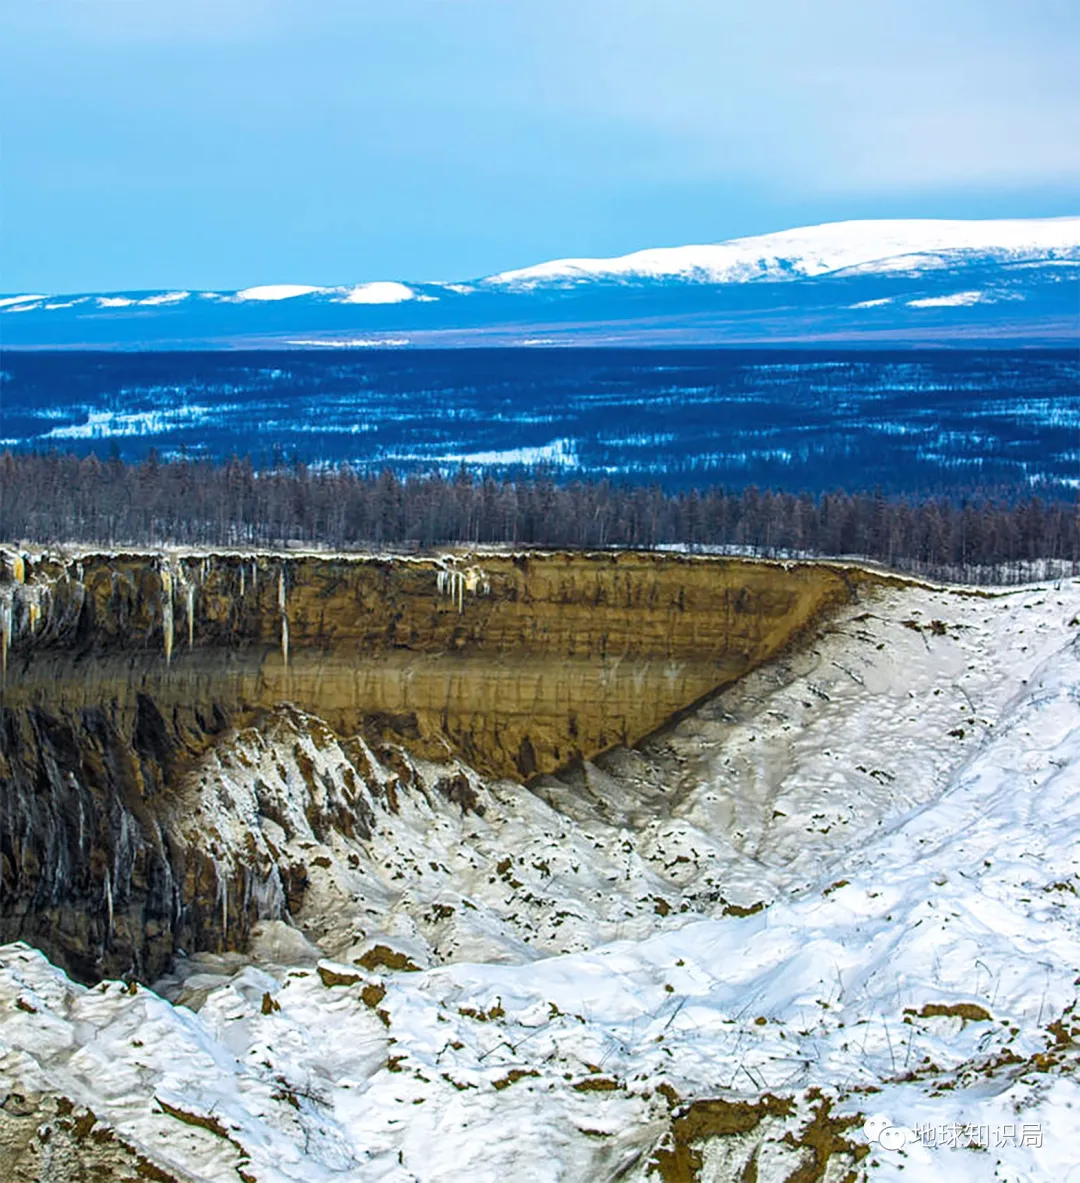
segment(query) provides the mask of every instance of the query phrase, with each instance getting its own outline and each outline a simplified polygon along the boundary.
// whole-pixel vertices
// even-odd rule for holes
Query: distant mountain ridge
[[[487,282],[518,286],[603,279],[638,280],[675,278],[694,283],[744,283],[762,279],[791,280],[852,271],[917,273],[978,255],[1004,261],[1059,259],[1080,263],[1080,217],[1063,218],[970,221],[952,220],[869,220],[832,223],[731,240],[717,244],[649,249],[614,258],[557,260],[491,277]]]
[[[746,344],[992,342],[1066,343],[1080,332],[1080,216],[1047,219],[951,220],[870,220],[832,223],[712,244],[647,249],[615,258],[562,258],[461,283],[365,282],[341,287],[285,283],[227,291],[168,291],[9,295],[0,298],[0,341],[8,348],[165,348],[603,344]]]

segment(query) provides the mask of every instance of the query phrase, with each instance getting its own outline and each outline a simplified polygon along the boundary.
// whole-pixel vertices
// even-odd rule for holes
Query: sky
[[[338,284],[381,279],[460,280],[562,256],[618,254],[645,247],[705,242],[846,218],[1049,216],[1080,213],[1080,2],[1070,0],[427,0],[0,0],[0,291],[45,293],[156,288],[235,288],[264,283]]]

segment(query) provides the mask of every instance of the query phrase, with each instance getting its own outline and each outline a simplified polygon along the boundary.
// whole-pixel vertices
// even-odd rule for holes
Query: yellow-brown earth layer
[[[444,561],[267,556],[174,557],[168,570],[153,555],[88,556],[80,562],[84,600],[62,580],[55,583],[51,611],[35,636],[13,636],[4,697],[10,707],[35,703],[66,710],[105,705],[120,718],[134,713],[138,694],[148,697],[178,730],[203,730],[213,721],[242,722],[283,700],[320,716],[341,732],[372,731],[402,740],[419,753],[460,755],[483,773],[527,778],[619,743],[635,743],[675,714],[774,655],[829,606],[848,601],[875,575],[825,563],[788,564],[650,554],[557,554],[482,555],[448,564]],[[173,602],[171,660],[166,663],[166,586]]]
[[[832,606],[848,602],[880,577],[836,563],[786,564],[654,554],[493,554],[403,558],[175,553],[24,558],[7,554],[0,565],[0,633],[3,685],[0,719],[0,940],[26,939],[82,980],[130,972],[146,981],[163,971],[176,948],[237,948],[266,909],[266,869],[242,862],[226,867],[210,837],[194,842],[184,827],[186,771],[220,737],[286,702],[323,719],[341,734],[399,743],[418,756],[459,755],[483,774],[527,778],[620,743],[633,744],[688,707],[779,652]],[[288,908],[303,889],[303,875],[277,869]],[[361,816],[341,823],[363,829]]]

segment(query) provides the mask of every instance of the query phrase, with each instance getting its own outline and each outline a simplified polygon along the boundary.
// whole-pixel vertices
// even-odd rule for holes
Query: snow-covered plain
[[[585,1180],[701,1177],[710,1180],[1077,1180],[1076,981],[1080,957],[1080,582],[989,595],[896,585],[837,615],[801,648],[756,672],[646,745],[527,788],[336,739],[317,721],[285,707],[259,731],[241,732],[205,761],[188,784],[187,832],[230,857],[306,864],[311,883],[290,924],[266,922],[247,956],[201,954],[181,961],[155,991],[110,983],[84,990],[23,945],[0,949],[0,1095],[63,1095],[176,1178],[284,1180]],[[321,822],[348,796],[361,823],[352,836]]]

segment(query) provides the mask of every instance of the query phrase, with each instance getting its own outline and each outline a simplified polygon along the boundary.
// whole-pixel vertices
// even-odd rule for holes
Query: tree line
[[[249,460],[161,460],[153,453],[139,463],[56,452],[42,454],[5,452],[0,457],[0,539],[9,542],[150,546],[164,544],[219,547],[319,546],[340,549],[428,548],[448,544],[498,544],[523,547],[652,549],[667,546],[781,557],[852,556],[943,579],[1006,583],[1051,574],[1075,574],[1080,568],[1080,514],[1067,502],[980,496],[962,500],[888,498],[879,492],[793,493],[766,489],[709,487],[684,493],[604,480],[558,480],[541,468],[511,480],[466,471],[400,477],[389,469],[373,473],[345,465],[312,467],[297,463],[257,470]]]

